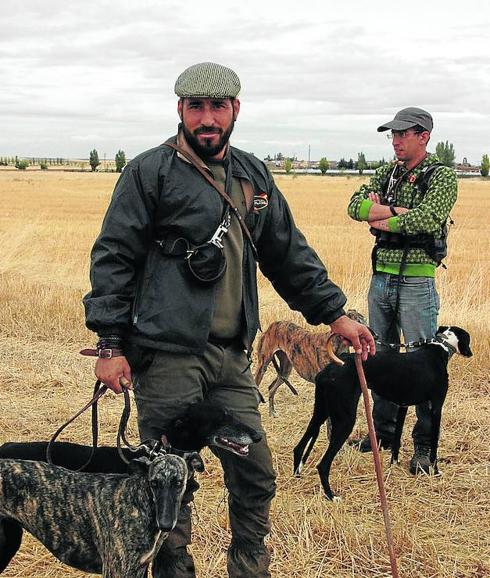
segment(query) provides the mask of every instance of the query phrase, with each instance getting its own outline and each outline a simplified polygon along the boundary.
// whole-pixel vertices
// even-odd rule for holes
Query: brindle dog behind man
[[[268,387],[269,401],[269,415],[275,416],[274,396],[281,384],[285,383],[296,396],[298,391],[290,384],[289,377],[293,369],[306,381],[314,384],[316,375],[332,361],[325,347],[332,332],[313,333],[291,322],[285,321],[277,321],[272,323],[260,338],[257,348],[257,367],[255,375],[255,383],[259,386],[271,361],[276,369],[277,375]],[[332,339],[333,352],[337,355],[348,351],[348,347],[343,341],[342,336],[336,335]],[[351,309],[346,312],[348,317],[365,325],[366,321],[363,315],[355,310]]]

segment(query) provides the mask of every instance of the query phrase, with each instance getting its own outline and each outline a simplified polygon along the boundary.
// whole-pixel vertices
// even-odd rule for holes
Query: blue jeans
[[[437,317],[440,304],[433,277],[401,277],[399,287],[399,305],[396,320],[394,316],[397,293],[398,276],[384,273],[376,273],[372,279],[368,296],[369,324],[383,342],[398,343],[402,332],[405,342],[433,338],[437,331]],[[373,393],[373,418],[378,439],[392,440],[395,429],[397,406]],[[412,433],[414,445],[430,447],[431,437],[431,416],[428,402],[416,406],[417,422]],[[379,346],[380,351],[385,347]]]

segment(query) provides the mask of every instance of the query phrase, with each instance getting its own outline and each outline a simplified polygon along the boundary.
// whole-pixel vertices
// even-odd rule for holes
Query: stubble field
[[[81,298],[88,289],[89,250],[96,236],[116,178],[113,174],[0,172],[0,386],[1,390],[0,441],[46,439],[90,398],[93,381],[93,361],[78,356],[79,349],[94,344],[94,336],[84,328]],[[450,367],[450,389],[444,410],[440,448],[442,477],[412,477],[407,470],[412,448],[410,434],[414,413],[410,410],[399,466],[388,469],[388,454],[383,454],[386,484],[401,577],[485,578],[490,575],[490,348],[488,332],[490,317],[490,286],[487,279],[490,260],[490,181],[463,180],[453,217],[456,223],[450,232],[448,270],[438,270],[438,287],[442,303],[440,323],[461,325],[471,333],[474,358],[452,360]],[[323,498],[314,466],[325,449],[325,435],[320,440],[300,480],[292,477],[292,449],[302,434],[311,413],[313,388],[293,373],[292,379],[301,394],[295,398],[284,388],[276,397],[277,418],[269,418],[266,406],[261,406],[278,476],[278,490],[272,512],[273,529],[268,543],[273,552],[272,573],[275,578],[356,578],[389,576],[388,559],[372,459],[347,447],[334,462],[331,481],[344,500],[334,505]],[[350,221],[345,212],[348,197],[363,182],[361,178],[308,177],[278,177],[279,187],[285,192],[299,226],[327,265],[331,276],[349,297],[348,305],[366,313],[366,296],[370,273],[369,255],[372,241],[365,225]],[[195,538],[192,548],[200,578],[221,578],[226,575],[226,546],[230,540],[220,466],[209,451],[204,451],[207,471],[200,475],[201,488],[195,500]],[[3,575],[7,578],[52,578],[88,576],[65,567],[37,542],[27,535],[17,556]],[[291,319],[304,326],[301,317],[289,311],[266,281],[260,278],[262,327],[277,319]],[[113,445],[123,400],[111,393],[101,401],[101,442]],[[66,439],[89,444],[89,417],[83,417],[67,431]],[[365,418],[360,412],[355,434],[365,432]],[[129,434],[136,440],[134,421]]]

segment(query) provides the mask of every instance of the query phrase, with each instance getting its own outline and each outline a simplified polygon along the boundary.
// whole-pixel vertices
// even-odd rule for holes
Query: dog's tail
[[[261,335],[256,349],[257,361],[257,367],[254,379],[258,388],[265,374],[268,365],[265,353],[264,352],[264,341],[267,335],[267,331]]]

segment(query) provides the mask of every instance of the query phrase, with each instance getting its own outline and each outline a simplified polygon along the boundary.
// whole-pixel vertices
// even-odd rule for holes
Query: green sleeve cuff
[[[370,209],[374,202],[368,199],[363,199],[359,207],[359,220],[366,221],[368,220],[369,213]]]
[[[395,233],[400,233],[401,230],[398,221],[398,217],[393,216],[387,219],[387,224],[390,232]]]

